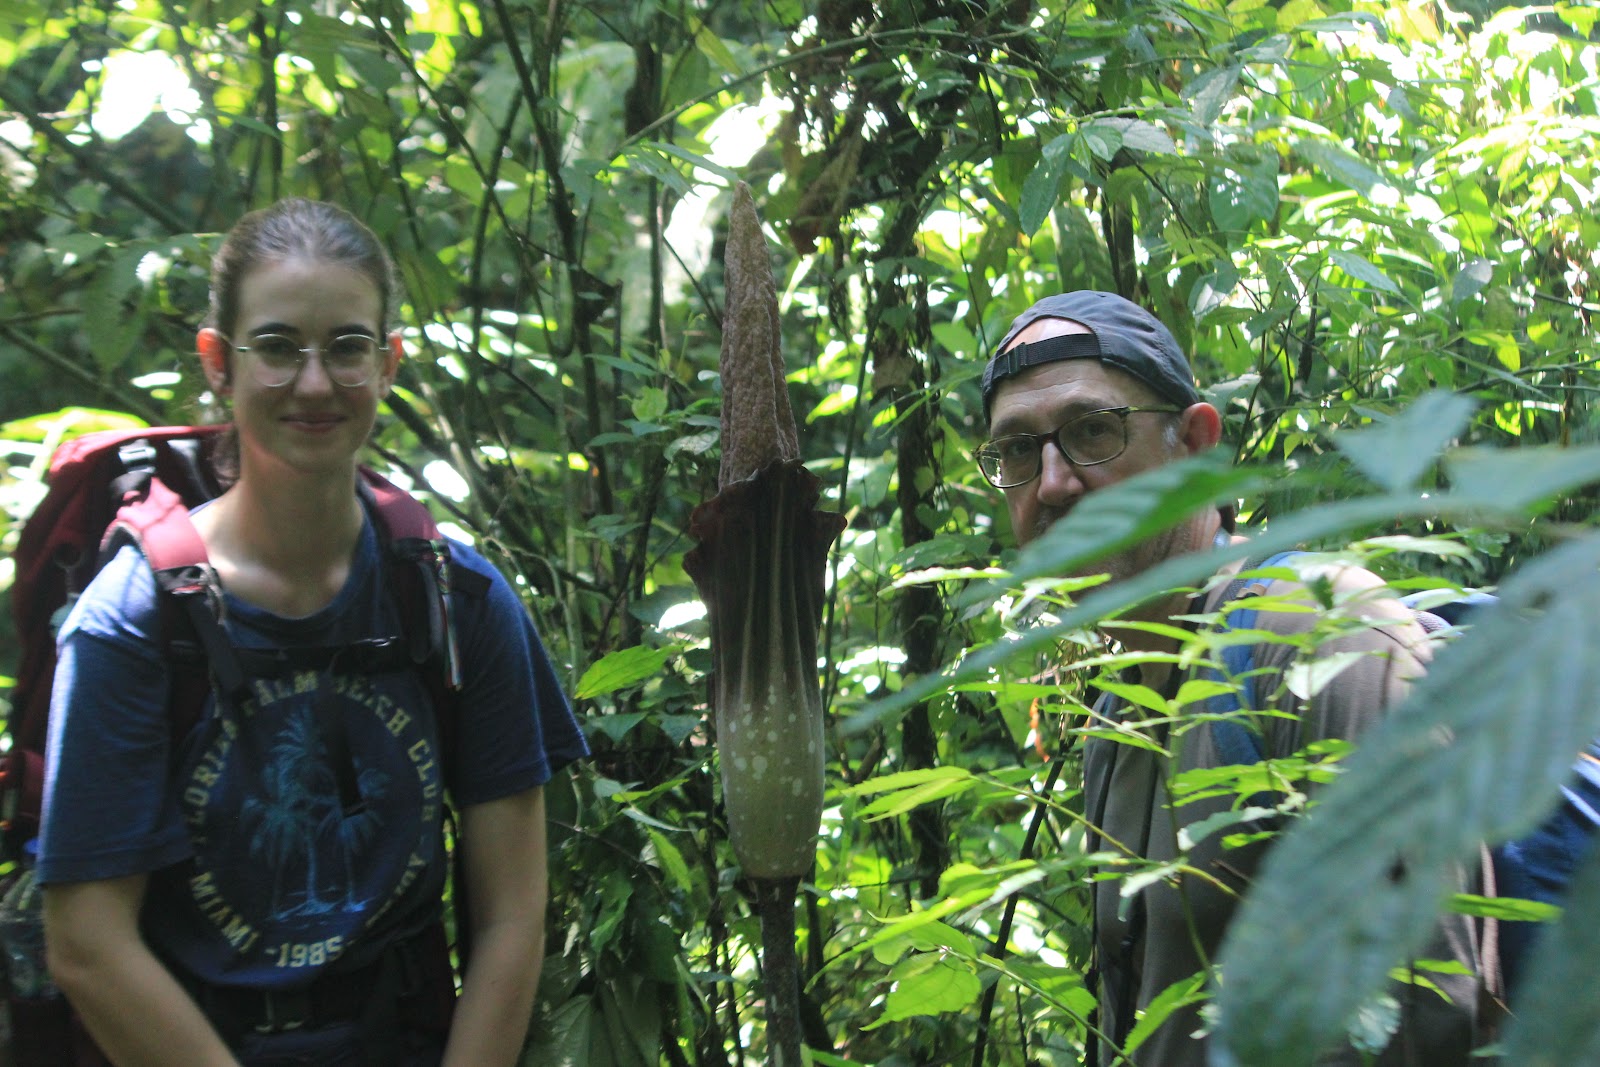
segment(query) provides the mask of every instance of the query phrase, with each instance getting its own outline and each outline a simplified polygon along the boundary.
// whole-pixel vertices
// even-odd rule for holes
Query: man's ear
[[[227,340],[217,329],[206,327],[197,332],[197,348],[203,372],[212,391],[220,395],[229,392],[231,381],[231,370],[229,345]]]
[[[1189,454],[1197,454],[1213,447],[1220,441],[1221,435],[1220,415],[1212,405],[1200,401],[1184,410],[1179,422],[1179,439]]]

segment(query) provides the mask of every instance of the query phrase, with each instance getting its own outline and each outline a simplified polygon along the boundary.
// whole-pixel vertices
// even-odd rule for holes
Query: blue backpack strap
[[[1239,692],[1229,690],[1208,699],[1208,710],[1214,714],[1223,715],[1259,707],[1253,673],[1255,669],[1255,644],[1232,644],[1224,647],[1221,652],[1225,674],[1214,667],[1207,668],[1207,677],[1224,684],[1237,684]],[[1211,729],[1213,742],[1226,765],[1248,765],[1260,762],[1266,757],[1259,734],[1236,718],[1228,718],[1212,722]],[[1255,608],[1244,605],[1224,614],[1220,628],[1231,630],[1247,630],[1255,627],[1258,612]],[[1236,577],[1217,604],[1219,610],[1241,597],[1251,586],[1271,581],[1252,577]],[[1302,552],[1286,550],[1258,563],[1247,560],[1241,568],[1241,575],[1256,569],[1282,565]]]

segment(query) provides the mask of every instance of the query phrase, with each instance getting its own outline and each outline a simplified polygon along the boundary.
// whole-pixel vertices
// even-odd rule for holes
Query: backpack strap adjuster
[[[118,459],[124,471],[154,470],[157,459],[157,452],[153,445],[145,438],[140,438],[122,444],[118,449]]]
[[[234,702],[241,702],[248,694],[248,680],[239,655],[224,628],[225,602],[218,576],[209,564],[201,563],[156,572],[158,586],[182,608],[200,644],[219,692]]]
[[[420,579],[426,619],[426,631],[414,629],[409,632],[408,639],[413,661],[420,665],[435,656],[441,657],[446,688],[458,691],[464,683],[455,629],[454,609],[451,596],[450,544],[443,538],[430,539],[409,537],[393,540],[391,550],[398,559],[415,566]]]

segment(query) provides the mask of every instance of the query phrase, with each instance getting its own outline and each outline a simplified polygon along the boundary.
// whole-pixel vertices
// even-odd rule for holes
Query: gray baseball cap
[[[1084,290],[1043,298],[1015,319],[983,374],[982,391],[985,419],[989,418],[993,397],[1000,384],[1034,366],[1070,359],[1092,358],[1135,377],[1181,409],[1202,401],[1187,359],[1169,330],[1148,311],[1113,293]],[[1046,317],[1071,320],[1087,328],[1090,333],[1059,336],[1006,349],[1012,338],[1034,321]]]

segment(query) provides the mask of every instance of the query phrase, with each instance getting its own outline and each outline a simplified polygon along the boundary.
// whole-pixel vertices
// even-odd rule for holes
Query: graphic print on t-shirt
[[[439,881],[442,783],[431,713],[416,714],[429,700],[412,672],[376,676],[305,671],[282,678],[254,681],[251,698],[216,715],[188,765],[180,800],[196,852],[186,885],[207,945],[193,945],[201,973],[216,968],[237,980],[247,974],[268,985],[303,982],[306,971],[337,960],[354,941],[408,911],[393,909]]]

